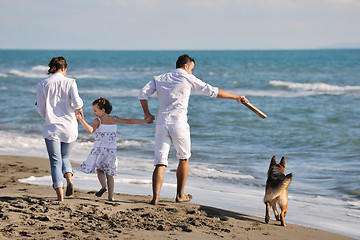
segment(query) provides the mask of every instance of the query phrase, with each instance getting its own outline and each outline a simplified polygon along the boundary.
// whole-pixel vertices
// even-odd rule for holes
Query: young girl
[[[150,118],[145,119],[126,119],[109,115],[112,110],[112,104],[105,98],[98,98],[93,103],[93,110],[96,117],[91,127],[84,119],[83,114],[77,114],[77,118],[88,133],[92,133],[96,130],[96,135],[93,148],[85,161],[81,165],[84,172],[89,173],[97,172],[98,179],[102,187],[95,195],[99,198],[104,192],[108,191],[108,200],[114,201],[113,193],[114,193],[114,175],[115,177],[117,168],[116,145],[116,134],[117,132],[116,123],[129,124],[140,124],[151,123],[154,121]]]

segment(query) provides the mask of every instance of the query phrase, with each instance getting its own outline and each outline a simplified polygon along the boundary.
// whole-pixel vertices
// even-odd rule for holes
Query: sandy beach
[[[328,232],[287,223],[288,227],[281,227],[279,222],[271,220],[269,224],[264,224],[264,219],[240,213],[198,204],[184,203],[177,203],[172,199],[161,199],[161,204],[154,206],[148,204],[152,196],[144,196],[120,194],[115,194],[116,202],[110,202],[106,200],[106,193],[100,199],[94,195],[95,191],[88,192],[75,189],[75,195],[66,198],[64,202],[57,202],[54,191],[51,187],[26,184],[19,182],[18,179],[34,176],[50,175],[50,169],[48,160],[44,158],[0,155],[0,162],[0,239],[63,239],[67,238],[76,239],[165,239],[248,239],[253,240],[264,239],[277,240],[286,239],[299,240],[310,239],[343,240],[351,238]]]

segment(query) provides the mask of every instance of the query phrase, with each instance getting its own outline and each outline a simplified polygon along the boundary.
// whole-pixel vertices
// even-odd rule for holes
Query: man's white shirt
[[[203,95],[213,97],[217,97],[218,92],[218,88],[210,85],[197,78],[193,74],[188,74],[185,70],[178,68],[168,73],[156,76],[149,82],[144,87],[139,93],[138,100],[148,100],[149,97],[156,92],[158,97],[160,106],[159,109],[157,121],[157,125],[170,124],[187,123],[187,117],[189,98],[192,90]]]

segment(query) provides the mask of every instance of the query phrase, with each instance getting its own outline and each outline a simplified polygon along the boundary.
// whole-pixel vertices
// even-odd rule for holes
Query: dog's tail
[[[274,188],[266,189],[265,195],[263,200],[264,202],[265,203],[270,201],[273,199],[277,198],[283,191],[287,189],[291,182],[292,178],[292,173],[290,173],[286,175],[281,184],[281,185],[276,188],[272,189]]]
[[[286,175],[284,181],[283,179],[283,183],[282,188],[286,188],[290,185],[292,178],[292,173],[290,173]]]

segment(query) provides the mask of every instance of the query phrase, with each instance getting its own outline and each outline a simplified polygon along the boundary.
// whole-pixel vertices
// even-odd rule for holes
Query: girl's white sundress
[[[95,131],[96,135],[93,148],[85,161],[81,165],[83,171],[87,173],[96,173],[98,168],[107,174],[112,176],[116,175],[117,166],[116,147],[116,137],[117,129],[116,124],[101,124],[100,118],[96,118],[100,121],[99,127]]]

